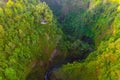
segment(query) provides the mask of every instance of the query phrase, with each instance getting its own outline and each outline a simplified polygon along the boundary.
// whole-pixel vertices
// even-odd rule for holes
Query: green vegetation
[[[98,1],[100,0],[91,2],[91,4],[95,3],[95,7],[94,5],[90,6],[83,17],[84,21],[85,21],[84,24],[85,26],[83,27],[89,27],[89,30],[91,30],[92,34],[87,35],[91,37],[94,39],[95,43],[95,51],[91,53],[90,54],[83,62],[77,62],[70,64],[64,65],[63,67],[56,71],[54,71],[54,76],[59,79],[64,80],[119,80],[120,78],[119,60],[120,52],[120,37],[119,39],[120,33],[119,35],[120,28],[119,30],[120,25],[119,24],[120,22],[119,17],[120,19],[119,9],[118,11],[119,4],[114,2],[109,2],[109,1],[104,3],[103,1]]]
[[[0,3],[0,80],[44,80],[45,73],[53,66],[60,65],[63,66],[52,71],[49,71],[52,73],[48,76],[53,80],[119,80],[120,78],[120,38],[120,0],[40,0],[1,0]]]
[[[56,48],[58,37],[59,39],[60,30],[57,28],[56,21],[53,17],[52,11],[49,8],[46,4],[46,3],[35,0],[29,0],[31,1],[25,0],[17,0],[11,1],[13,0],[8,0],[8,2],[1,2],[5,5],[0,8],[0,80],[25,80],[26,77],[31,70],[34,65],[33,64],[34,59],[36,59],[39,61],[43,61],[46,65],[51,54],[54,48]],[[41,19],[43,18],[47,23],[48,24],[41,24]],[[40,74],[44,74],[44,71],[43,73]]]

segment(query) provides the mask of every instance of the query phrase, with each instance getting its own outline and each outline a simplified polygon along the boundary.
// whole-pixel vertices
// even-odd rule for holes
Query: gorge
[[[120,38],[120,1],[118,0],[1,0],[0,3],[0,80],[119,80],[120,78]]]

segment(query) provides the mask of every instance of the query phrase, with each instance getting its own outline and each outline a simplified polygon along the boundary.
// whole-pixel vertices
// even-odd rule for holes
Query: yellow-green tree
[[[8,2],[3,2],[5,5],[2,7],[0,7],[0,80],[25,80],[25,79],[27,75],[30,71],[32,67],[28,64],[32,63],[35,58],[45,61],[47,63],[50,56],[50,55],[56,46],[57,43],[55,43],[58,35],[57,32],[58,29],[54,20],[52,12],[46,4],[37,0],[8,0]],[[47,24],[41,24],[41,20],[43,17]],[[42,58],[41,56],[42,54]]]

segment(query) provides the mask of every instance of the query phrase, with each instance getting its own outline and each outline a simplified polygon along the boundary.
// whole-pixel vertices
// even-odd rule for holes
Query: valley
[[[120,78],[120,68],[119,70],[120,64],[120,24],[120,0],[1,0],[0,3],[0,80],[119,80]]]

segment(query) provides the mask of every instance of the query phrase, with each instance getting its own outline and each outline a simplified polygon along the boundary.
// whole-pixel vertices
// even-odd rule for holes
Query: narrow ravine
[[[120,22],[120,0],[0,0],[0,80],[120,80]]]
[[[87,3],[81,2],[83,1],[77,1],[76,4],[78,3],[81,4],[74,7],[78,8],[78,9],[70,9],[73,8],[69,6],[68,3],[72,5],[71,6],[73,6],[72,3],[72,1],[69,1],[65,2],[65,6],[63,3],[64,3],[64,0],[59,0],[61,1],[55,0],[50,0],[52,1],[46,0],[40,0],[44,2],[45,1],[52,10],[54,15],[56,18],[59,24],[59,28],[60,28],[64,35],[62,35],[62,42],[58,42],[60,43],[56,45],[59,46],[59,45],[61,46],[57,49],[63,49],[63,48],[67,50],[67,53],[61,53],[66,55],[64,61],[61,61],[61,59],[63,56],[60,56],[60,59],[57,59],[56,61],[56,55],[59,56],[59,54],[57,54],[57,50],[55,48],[53,51],[49,57],[50,58],[48,58],[51,63],[52,61],[52,65],[50,62],[50,65],[47,66],[47,69],[45,69],[44,76],[44,80],[51,80],[51,76],[53,72],[61,68],[61,66],[66,65],[68,63],[79,62],[84,60],[88,56],[90,52],[94,51],[94,42],[91,36],[87,35],[89,31],[89,34],[93,34],[91,33],[91,29],[88,29],[84,28],[83,30],[83,26],[85,26],[85,24],[82,17],[81,18],[77,20],[78,15],[80,15],[84,14],[87,9],[88,3],[86,2]],[[82,14],[81,13],[80,9],[78,7],[78,6],[82,8],[83,9]],[[76,25],[74,25],[70,23],[74,23]],[[75,14],[77,15],[74,15],[74,13],[75,11],[76,12]],[[48,41],[50,37],[49,38],[47,37]],[[82,4],[80,3],[84,3],[85,4]],[[63,52],[65,52],[64,49]],[[39,80],[39,78],[36,79]],[[76,21],[81,21],[79,22]],[[81,24],[78,23],[83,23]],[[75,28],[76,26],[76,30]]]
[[[83,60],[87,57],[87,55],[83,55],[83,58],[75,58],[77,59],[73,58],[75,59],[70,59],[66,58],[64,62],[62,64],[58,65],[54,65],[48,68],[45,73],[44,78],[44,80],[51,80],[51,76],[53,73],[54,72],[62,67],[62,65],[64,65],[68,63],[72,63],[77,61],[78,62],[82,61]],[[91,48],[90,52],[86,53],[89,54],[91,52],[95,51]]]

